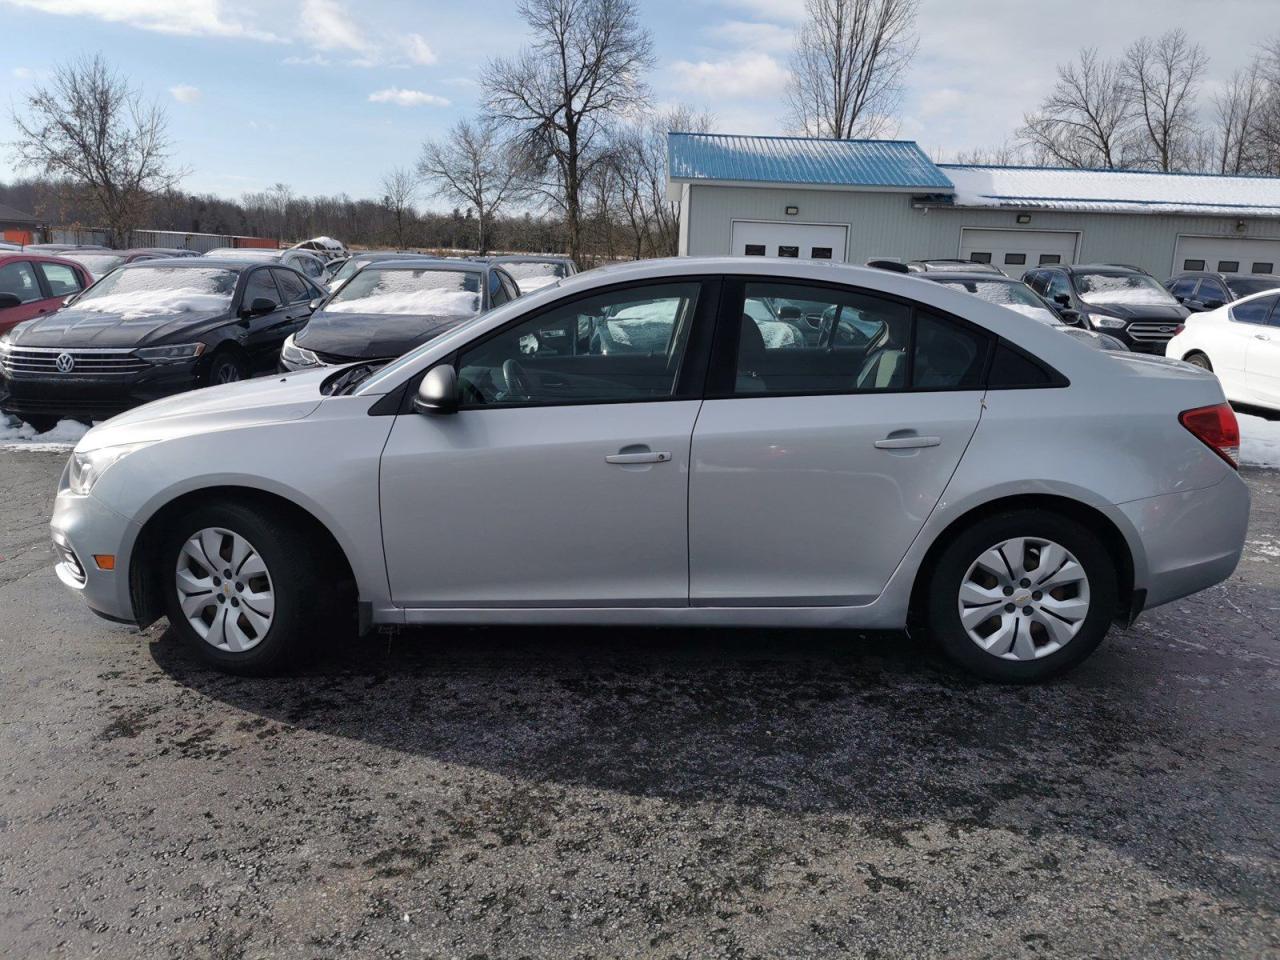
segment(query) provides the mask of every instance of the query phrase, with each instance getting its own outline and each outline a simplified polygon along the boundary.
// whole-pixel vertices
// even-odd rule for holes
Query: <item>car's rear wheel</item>
[[[1185,362],[1209,371],[1213,369],[1209,358],[1204,354],[1200,352],[1193,352],[1184,358]]]
[[[230,503],[202,505],[174,522],[161,552],[167,612],[171,625],[204,661],[229,672],[257,675],[279,672],[296,660],[303,640],[314,624],[312,599],[318,592],[315,574],[306,559],[315,553],[308,538],[278,517],[265,517],[251,509]]]
[[[233,349],[223,349],[212,357],[207,373],[207,380],[209,385],[217,385],[237,382],[247,378],[249,371],[248,364],[240,353]]]
[[[1022,509],[989,517],[963,530],[940,554],[928,585],[927,617],[930,630],[950,659],[982,678],[1002,682],[1032,682],[1046,679],[1077,665],[1098,646],[1108,631],[1117,606],[1116,566],[1100,539],[1082,525],[1060,514]]]

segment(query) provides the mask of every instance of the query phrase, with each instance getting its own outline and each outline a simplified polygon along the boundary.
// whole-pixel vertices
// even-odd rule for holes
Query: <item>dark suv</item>
[[[1164,355],[1166,343],[1179,331],[1190,311],[1179,303],[1161,284],[1148,274],[1136,268],[1117,264],[1043,266],[1025,273],[1021,279],[1044,298],[1061,307],[1076,311],[1085,328],[1108,334],[1122,341],[1131,351]]]
[[[197,387],[241,380],[255,373],[274,370],[283,340],[306,322],[323,293],[293,268],[263,261],[188,257],[140,262],[119,267],[57,311],[19,324],[0,340],[0,410],[14,413],[43,430],[63,417],[101,420],[141,403]]]
[[[1280,287],[1280,276],[1268,275],[1245,276],[1204,271],[1185,271],[1177,274],[1165,282],[1165,286],[1177,301],[1194,313],[1212,310],[1244,297]]]

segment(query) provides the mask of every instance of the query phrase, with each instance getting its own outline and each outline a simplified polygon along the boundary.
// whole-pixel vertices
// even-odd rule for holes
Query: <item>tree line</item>
[[[565,251],[581,262],[677,253],[679,207],[666,197],[666,133],[713,130],[715,118],[680,105],[660,112],[652,108],[646,78],[654,65],[652,37],[638,20],[636,0],[517,0],[516,11],[527,27],[528,44],[512,56],[492,59],[479,74],[482,96],[477,116],[460,121],[443,137],[426,141],[414,161],[386,172],[377,198],[299,196],[285,183],[231,200],[178,189],[187,171],[174,168],[163,110],[98,56],[68,62],[14,108],[14,158],[31,178],[0,187],[0,199],[58,223],[106,226],[119,246],[138,228],[255,235],[288,241],[326,233],[353,244],[438,249]],[[1081,167],[1280,175],[1280,36],[1260,45],[1250,63],[1204,97],[1210,59],[1182,29],[1173,29],[1159,36],[1138,38],[1114,60],[1089,47],[1058,68],[1053,88],[1002,146],[960,154],[960,161]],[[892,136],[899,125],[903,87],[919,42],[916,27],[919,0],[805,0],[805,19],[795,35],[784,125],[797,133],[836,138]],[[420,201],[429,194],[452,206],[448,213],[423,211]]]

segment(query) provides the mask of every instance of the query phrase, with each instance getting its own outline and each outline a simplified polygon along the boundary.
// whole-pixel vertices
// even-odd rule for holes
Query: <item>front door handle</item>
[[[660,463],[672,460],[672,454],[668,452],[637,452],[635,453],[622,453],[611,455],[607,455],[605,459],[607,463],[623,465]]]
[[[1263,341],[1270,341],[1270,336],[1260,333],[1255,333],[1253,338]]]
[[[939,446],[942,442],[940,437],[932,436],[911,436],[892,437],[875,441],[874,446],[878,449],[896,450]]]

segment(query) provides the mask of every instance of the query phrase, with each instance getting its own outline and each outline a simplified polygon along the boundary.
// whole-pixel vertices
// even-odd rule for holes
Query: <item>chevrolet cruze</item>
[[[986,679],[1039,681],[1079,663],[1099,645],[1111,624],[1222,581],[1241,554],[1250,501],[1235,468],[1239,430],[1212,373],[1164,358],[1097,351],[976,297],[906,275],[815,262],[680,258],[591,271],[492,310],[380,368],[359,364],[209,388],[135,409],[87,432],[65,468],[51,524],[59,578],[104,617],[141,626],[162,617],[213,665],[243,674],[281,670],[305,654],[325,625],[528,623],[703,625],[927,630],[954,661]],[[761,326],[793,303],[826,304],[816,338],[778,336]]]

